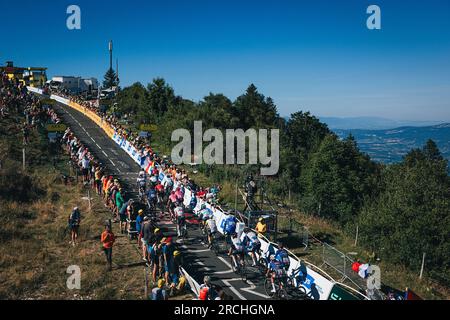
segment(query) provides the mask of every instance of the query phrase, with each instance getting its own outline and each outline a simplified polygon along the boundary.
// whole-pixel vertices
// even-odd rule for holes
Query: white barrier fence
[[[301,283],[301,285],[311,297],[316,300],[328,300],[331,292],[336,283],[331,276],[316,266],[306,262],[302,262],[299,258],[290,252],[289,254],[290,262],[289,274],[294,270],[301,268],[306,272],[306,280]],[[142,153],[132,146],[131,143],[115,132],[112,139],[141,167],[148,172],[152,169],[152,165],[149,160],[143,157]],[[197,198],[197,204],[196,209],[200,209],[203,203],[213,212],[219,232],[223,234],[223,230],[224,224],[229,215],[217,208],[213,208],[210,204],[201,199]],[[183,272],[194,294],[198,296],[200,286],[183,268]],[[266,252],[272,249],[276,251],[277,245],[262,237],[261,242],[261,249]],[[52,94],[50,98],[69,106],[69,100]],[[186,188],[184,199],[184,204],[189,205],[192,194],[190,190]],[[29,91],[42,94],[42,90],[29,87]],[[165,177],[164,173],[160,171],[159,181],[162,181]],[[158,167],[158,164],[152,164]]]

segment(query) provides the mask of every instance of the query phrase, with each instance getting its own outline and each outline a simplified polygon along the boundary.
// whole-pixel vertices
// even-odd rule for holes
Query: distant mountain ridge
[[[336,129],[355,129],[378,130],[382,130],[394,128],[405,127],[421,127],[437,125],[442,123],[442,121],[411,121],[395,120],[379,117],[351,117],[347,118],[331,117],[319,117],[320,121],[327,124],[329,128],[333,130]]]
[[[435,141],[444,157],[450,160],[450,123],[443,123],[435,125],[422,127],[407,126],[390,129],[380,130],[352,129],[332,129],[342,140],[352,134],[355,138],[361,151],[368,153],[373,160],[385,163],[401,162],[403,156],[407,154],[411,149],[423,147],[428,139]]]

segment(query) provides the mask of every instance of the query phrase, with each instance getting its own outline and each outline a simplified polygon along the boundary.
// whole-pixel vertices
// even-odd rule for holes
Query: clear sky
[[[378,116],[402,120],[435,120],[450,121],[450,0],[409,1],[403,0],[312,0],[308,1],[260,0],[228,0],[136,1],[24,0],[2,2],[0,12],[1,29],[0,61],[13,60],[18,66],[47,66],[49,75],[70,75],[93,76],[101,79],[109,64],[107,46],[109,38],[114,40],[114,56],[119,58],[119,70],[122,87],[139,81],[145,84],[158,76],[164,77],[175,89],[176,93],[190,99],[199,100],[210,92],[223,93],[233,99],[242,93],[250,83],[254,83],[262,93],[274,99],[282,116],[300,110],[309,110],[317,116]],[[380,5],[382,17],[382,29],[370,31],[366,27],[366,9],[371,4]],[[81,7],[81,30],[67,30],[66,25],[66,9],[71,3]]]

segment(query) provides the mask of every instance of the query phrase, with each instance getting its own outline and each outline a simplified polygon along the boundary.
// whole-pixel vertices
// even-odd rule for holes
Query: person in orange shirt
[[[101,235],[101,241],[103,246],[103,250],[105,253],[108,264],[108,270],[111,271],[112,269],[112,250],[115,240],[115,236],[111,229],[111,227],[108,223],[105,227],[105,229]]]

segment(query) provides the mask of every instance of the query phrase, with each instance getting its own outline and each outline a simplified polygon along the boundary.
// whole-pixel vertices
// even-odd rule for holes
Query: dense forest
[[[164,79],[156,78],[146,87],[138,82],[119,92],[115,112],[134,121],[135,125],[143,123],[156,123],[159,129],[153,138],[159,147],[167,151],[175,144],[170,141],[172,131],[179,128],[193,130],[194,121],[203,120],[203,130],[210,128],[226,129],[241,128],[280,128],[280,169],[277,176],[269,178],[268,187],[271,194],[285,200],[289,192],[296,207],[304,213],[323,217],[338,223],[345,230],[354,230],[355,224],[360,226],[362,243],[385,259],[418,270],[424,251],[428,270],[432,269],[448,277],[450,270],[450,179],[448,173],[448,164],[433,141],[429,140],[422,149],[411,150],[400,163],[385,165],[372,161],[369,156],[360,152],[354,138],[350,135],[345,139],[340,139],[315,117],[308,112],[300,111],[292,114],[288,121],[279,116],[274,100],[260,93],[252,83],[243,94],[232,101],[222,94],[210,94],[197,103],[176,95],[173,88],[166,83]],[[208,168],[208,174],[216,181],[233,180],[257,169],[249,166],[217,166]]]

